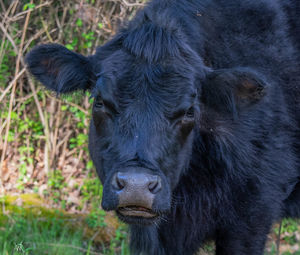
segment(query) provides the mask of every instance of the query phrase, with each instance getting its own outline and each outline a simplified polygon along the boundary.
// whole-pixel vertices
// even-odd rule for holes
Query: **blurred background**
[[[55,254],[59,255],[78,254],[128,254],[128,232],[126,226],[118,221],[112,213],[104,212],[101,208],[102,187],[96,175],[87,150],[89,120],[91,103],[88,92],[86,94],[78,93],[58,98],[55,94],[45,90],[25,70],[24,57],[33,46],[43,43],[58,43],[84,55],[94,54],[96,47],[101,45],[111,38],[122,24],[132,18],[135,12],[145,4],[146,0],[77,0],[71,1],[13,0],[0,0],[0,254],[6,255],[17,254]],[[278,254],[276,248],[280,240],[280,254],[300,254],[300,221],[283,220],[279,238],[279,225],[275,225],[269,237],[266,254]],[[213,254],[214,247],[209,243],[199,254]]]

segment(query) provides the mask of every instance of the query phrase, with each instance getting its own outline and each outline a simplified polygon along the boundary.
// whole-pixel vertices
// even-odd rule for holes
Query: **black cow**
[[[90,127],[89,146],[90,153],[104,187],[102,205],[105,210],[115,210],[120,219],[130,224],[131,236],[131,249],[134,254],[172,255],[194,254],[205,240],[212,239],[216,241],[216,254],[221,255],[263,254],[266,238],[274,221],[286,216],[300,217],[300,84],[299,45],[299,1],[260,0],[153,0],[109,42],[98,48],[95,55],[84,57],[56,44],[41,45],[33,49],[26,58],[30,72],[49,89],[63,94],[77,90],[90,90],[95,99]]]

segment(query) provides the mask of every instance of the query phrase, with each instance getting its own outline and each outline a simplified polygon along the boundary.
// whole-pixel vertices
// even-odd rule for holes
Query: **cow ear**
[[[89,58],[73,52],[63,46],[56,44],[44,44],[34,48],[27,54],[25,61],[30,72],[47,88],[58,93],[66,93],[78,90],[85,90],[91,87],[94,79],[91,64]]]
[[[202,87],[202,102],[207,106],[219,112],[230,112],[232,113],[237,111],[248,107],[258,102],[265,96],[267,89],[267,84],[262,76],[255,72],[251,69],[247,68],[235,68],[233,69],[223,69],[214,71],[207,75],[206,79]]]

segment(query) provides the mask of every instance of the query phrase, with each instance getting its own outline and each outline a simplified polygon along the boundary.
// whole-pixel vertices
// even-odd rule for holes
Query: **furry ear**
[[[92,68],[89,58],[83,56],[68,50],[68,49],[63,46],[56,44],[45,44],[43,45],[37,46],[30,51],[26,56],[25,60],[28,68],[31,73],[47,88],[58,93],[66,93],[78,90],[85,90],[90,88],[94,79]]]
[[[202,94],[201,98],[203,103],[207,106],[214,109],[219,112],[227,112],[233,113],[240,109],[242,109],[258,102],[263,98],[266,93],[267,85],[262,76],[255,72],[249,68],[234,68],[232,69],[223,69],[217,70],[212,72],[207,76],[202,88]]]

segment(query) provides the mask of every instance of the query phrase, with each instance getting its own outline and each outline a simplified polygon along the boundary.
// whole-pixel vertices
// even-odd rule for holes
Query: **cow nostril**
[[[124,180],[120,179],[117,179],[117,183],[118,187],[120,190],[124,188],[125,186]]]
[[[120,190],[124,189],[124,188],[126,185],[124,178],[123,179],[121,175],[120,174],[120,173],[118,173],[114,175],[112,182],[112,184],[115,189],[120,191]]]
[[[150,192],[154,194],[159,192],[161,189],[161,182],[160,178],[156,177],[156,180],[151,181],[148,186]]]

